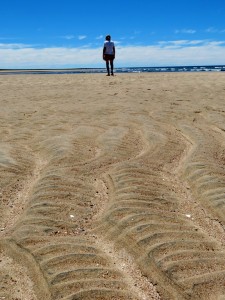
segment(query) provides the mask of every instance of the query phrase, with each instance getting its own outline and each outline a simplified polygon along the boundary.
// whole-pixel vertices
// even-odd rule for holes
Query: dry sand
[[[74,75],[0,75],[0,178],[0,300],[100,299],[159,300],[186,299],[225,300],[225,80],[225,73],[153,73],[149,74],[123,74],[108,78],[104,74]]]

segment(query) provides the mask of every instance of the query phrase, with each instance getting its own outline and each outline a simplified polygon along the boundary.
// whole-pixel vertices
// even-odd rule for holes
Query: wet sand
[[[225,300],[225,88],[225,73],[173,73],[119,74],[113,77],[107,77],[103,74],[63,75],[0,75],[0,137],[0,299],[45,300],[93,299],[171,300],[176,299]]]

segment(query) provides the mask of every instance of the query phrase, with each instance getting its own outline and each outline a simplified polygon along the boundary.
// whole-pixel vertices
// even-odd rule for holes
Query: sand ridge
[[[224,73],[179,73],[119,74],[113,77],[106,77],[102,74],[56,75],[24,75],[0,76],[1,95],[0,140],[0,265],[0,299],[50,299],[158,299],[188,299],[221,300],[225,298],[225,195],[225,144]]]

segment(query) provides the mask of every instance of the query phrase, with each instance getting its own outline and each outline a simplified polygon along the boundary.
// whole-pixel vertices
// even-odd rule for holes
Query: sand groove
[[[223,285],[225,256],[222,250],[220,241],[210,239],[198,224],[189,219],[188,210],[185,215],[179,208],[183,194],[183,183],[175,180],[168,180],[168,172],[172,172],[169,177],[174,176],[171,166],[180,156],[183,163],[182,154],[186,149],[185,143],[175,135],[171,132],[165,133],[171,137],[165,142],[166,136],[158,146],[157,160],[147,152],[141,159],[134,159],[124,166],[115,168],[111,172],[115,188],[112,195],[114,202],[105,213],[103,231],[108,230],[108,236],[118,244],[123,245],[138,259],[141,270],[149,276],[153,282],[164,282],[164,293],[168,298],[193,299],[203,298],[209,293],[213,286],[214,292]],[[150,164],[145,164],[145,169],[141,164],[143,159]],[[173,142],[173,152],[170,151],[171,147],[171,138]],[[170,165],[169,170],[161,167]],[[204,289],[200,288],[204,281]],[[191,257],[194,251],[195,256]],[[206,257],[203,261],[202,256]]]
[[[190,133],[189,129],[190,137],[194,141],[196,149],[189,158],[185,171],[185,175],[192,189],[199,201],[201,201],[205,207],[207,207],[218,221],[224,226],[225,225],[224,212],[224,205],[225,185],[223,179],[225,175],[223,165],[221,165],[221,158],[223,161],[224,146],[218,140],[218,134],[213,133],[209,130],[205,132],[200,131],[196,128],[195,130],[192,129]],[[212,156],[213,161],[211,157],[211,152],[213,152]],[[184,129],[187,131],[188,127]]]
[[[138,295],[132,295],[127,284],[118,268],[111,263],[109,258],[99,247],[87,233],[91,219],[96,215],[99,205],[96,196],[101,193],[95,189],[100,187],[95,185],[89,174],[95,173],[109,164],[111,155],[116,155],[116,159],[112,158],[112,163],[117,164],[128,150],[127,142],[123,141],[125,132],[129,139],[129,132],[121,130],[121,138],[116,131],[114,139],[105,140],[104,134],[99,140],[100,146],[104,142],[102,153],[97,160],[90,158],[96,153],[94,143],[85,154],[82,149],[87,146],[85,141],[76,141],[64,146],[61,152],[58,147],[51,147],[52,154],[44,168],[36,172],[31,186],[22,196],[27,199],[26,210],[23,215],[18,221],[12,233],[13,239],[21,249],[26,249],[35,260],[40,269],[39,274],[32,277],[42,276],[46,279],[48,287],[46,293],[50,293],[52,299],[89,299],[93,297],[104,299],[112,298],[121,299],[140,299]],[[116,154],[108,153],[107,147],[118,149]],[[106,133],[107,138],[112,133]],[[130,149],[131,154],[136,150]],[[75,145],[74,150],[69,149]]]

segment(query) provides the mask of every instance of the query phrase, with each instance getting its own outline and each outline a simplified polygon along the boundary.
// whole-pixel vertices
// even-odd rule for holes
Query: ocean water
[[[115,68],[115,73],[137,73],[160,72],[218,72],[225,71],[225,65],[212,65],[210,66],[180,66],[158,67],[133,67]],[[72,68],[68,69],[14,69],[16,70],[8,69],[0,70],[0,75],[26,74],[73,74],[96,73],[105,73],[107,69],[103,68]]]

